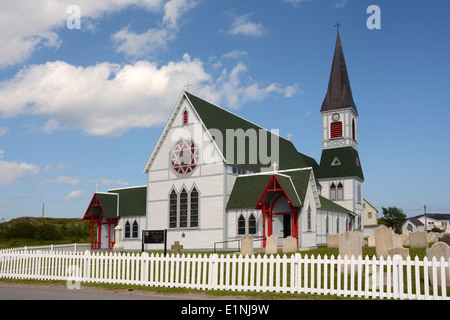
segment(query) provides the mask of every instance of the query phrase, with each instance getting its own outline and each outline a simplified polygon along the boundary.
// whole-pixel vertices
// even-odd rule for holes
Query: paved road
[[[28,285],[9,283],[0,283],[0,300],[186,300],[185,296],[178,297],[174,296],[159,295],[137,291],[133,291],[121,290],[116,292],[111,290],[105,290],[88,287],[83,287],[82,284],[80,289],[69,289],[64,286]]]

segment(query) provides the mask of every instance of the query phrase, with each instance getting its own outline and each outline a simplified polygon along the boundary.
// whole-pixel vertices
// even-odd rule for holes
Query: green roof
[[[260,147],[260,132],[266,133],[266,142],[267,150],[260,153],[264,156],[270,155],[272,142],[273,133],[254,124],[226,110],[216,106],[187,92],[186,95],[204,124],[208,130],[216,129],[220,132],[223,138],[222,146],[218,143],[219,148],[226,160],[227,164],[233,164],[246,168],[255,172],[260,172],[262,167],[270,167],[272,164],[262,162],[257,155],[260,154],[259,145]],[[279,142],[279,161],[277,159],[278,169],[281,170],[312,167],[315,171],[319,166],[314,158],[308,156],[297,151],[292,142],[282,137],[275,135]],[[227,133],[227,129],[236,130],[242,129],[244,133],[256,132],[256,147],[252,151],[249,147],[244,148],[245,156],[244,162],[238,159],[238,147],[237,138],[235,138],[234,148],[233,152],[227,152]],[[246,136],[246,147],[250,139],[250,134]],[[231,141],[228,142],[231,146]]]
[[[97,198],[107,218],[111,218],[116,219],[118,218],[117,213],[117,204],[118,196],[117,194],[109,193],[96,193]]]
[[[358,152],[354,148],[350,147],[344,147],[340,148],[327,149],[323,150],[320,163],[320,168],[317,175],[318,179],[334,178],[357,177],[364,181],[364,177]],[[336,158],[338,159],[340,164],[336,165],[332,165]]]
[[[275,174],[273,173],[250,175],[239,176],[236,180],[231,194],[227,204],[227,210],[254,209],[258,201],[268,184],[272,176],[275,175],[285,192],[292,202],[295,207],[302,207],[306,194],[308,184],[311,174],[311,170],[294,170],[292,171],[283,171]]]
[[[119,189],[109,190],[109,192],[119,194],[119,217],[136,216],[146,216],[146,206],[147,186],[142,186],[138,187]]]
[[[353,212],[347,209],[328,199],[322,196],[319,196],[320,201],[321,205],[320,209],[323,210],[331,211],[335,212],[352,213],[354,213]]]
[[[112,219],[118,219],[119,217],[140,216],[146,216],[146,195],[147,187],[145,186],[138,187],[108,190],[108,193],[95,193],[95,194],[106,217]],[[94,206],[89,208],[88,214],[92,216],[98,216],[102,214],[101,208],[100,210],[98,206]],[[118,204],[120,208],[117,208]]]

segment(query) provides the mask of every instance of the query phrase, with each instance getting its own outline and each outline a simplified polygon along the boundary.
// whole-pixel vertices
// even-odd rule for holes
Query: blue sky
[[[283,1],[255,0],[78,0],[3,0],[0,15],[0,40],[4,47],[0,51],[0,219],[8,220],[21,216],[41,216],[44,203],[46,217],[82,217],[98,184],[98,190],[146,184],[146,177],[142,172],[166,121],[187,81],[191,84],[190,92],[226,108],[268,129],[278,129],[282,136],[292,133],[292,140],[300,152],[311,154],[320,162],[321,142],[321,105],[326,92],[336,37],[335,21],[341,22],[341,37],[355,101],[358,108],[359,152],[365,176],[364,197],[377,208],[395,206],[402,208],[408,216],[421,215],[425,204],[429,213],[450,213],[450,171],[446,162],[450,157],[449,103],[450,75],[450,28],[448,22],[449,2],[444,0],[287,0]],[[366,25],[372,14],[366,12],[369,5],[378,5],[381,14],[380,29],[369,29]],[[77,15],[71,5],[80,10],[80,28],[73,28]]]

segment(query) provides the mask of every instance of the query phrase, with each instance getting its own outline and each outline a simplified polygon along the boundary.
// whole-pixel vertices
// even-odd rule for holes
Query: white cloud
[[[0,126],[0,136],[2,136],[6,134],[9,130],[9,128],[4,127]]]
[[[83,190],[75,190],[66,195],[64,199],[67,200],[80,200],[84,199],[83,192]]]
[[[333,6],[335,8],[343,8],[347,5],[348,1],[349,0],[335,0]]]
[[[108,187],[112,185],[114,185],[125,186],[125,187],[130,185],[131,184],[127,182],[122,180],[123,179],[100,179],[98,180],[91,180],[91,182],[98,183],[102,184]]]
[[[263,86],[251,80],[243,81],[243,75],[248,71],[246,65],[240,62],[230,71],[223,69],[221,74],[217,79],[205,70],[202,62],[185,54],[182,60],[170,62],[159,67],[154,63],[145,60],[122,66],[106,62],[86,67],[74,66],[62,61],[49,62],[45,64],[29,66],[21,70],[14,78],[0,83],[0,115],[7,117],[23,115],[36,115],[49,119],[42,129],[47,132],[53,132],[62,128],[81,129],[89,135],[103,136],[120,135],[133,128],[145,128],[165,123],[169,114],[187,81],[192,84],[190,91],[212,102],[236,109],[248,101],[260,101],[272,93],[280,94],[286,97],[292,97],[297,91],[297,85],[283,87],[275,82]]]
[[[71,5],[75,5],[79,6],[81,13],[81,29],[83,29],[83,21],[87,22],[90,19],[96,19],[107,13],[116,12],[129,6],[133,5],[138,6],[151,11],[159,11],[162,5],[162,0],[47,0],[43,1],[17,0],[2,0],[1,4],[0,19],[0,42],[6,44],[0,52],[0,66],[4,66],[13,65],[25,61],[36,50],[42,46],[54,48],[58,48],[62,41],[56,32],[60,29],[66,27],[66,21],[70,16],[66,10]],[[85,26],[89,26],[88,22]]]
[[[26,162],[12,162],[0,160],[0,185],[10,185],[16,182],[26,174],[35,174],[39,172],[39,169],[37,165],[25,163]],[[1,154],[1,158],[3,158],[3,151]]]
[[[80,179],[66,176],[59,176],[53,179],[47,180],[40,184],[77,184],[81,182]]]
[[[252,15],[251,13],[238,16],[234,15],[230,13],[233,19],[233,21],[227,33],[234,36],[236,35],[240,35],[256,37],[260,37],[266,34],[267,32],[261,23],[255,23],[249,20]]]
[[[312,1],[310,0],[285,0],[283,1],[297,7],[298,6],[302,3]]]
[[[165,5],[163,9],[163,16],[162,21],[156,28],[150,28],[145,32],[139,34],[134,32],[127,27],[124,28],[112,36],[113,39],[118,45],[117,51],[129,56],[136,58],[142,58],[160,51],[166,48],[168,43],[176,38],[179,28],[179,20],[182,15],[196,6],[196,3],[191,0],[170,0]]]

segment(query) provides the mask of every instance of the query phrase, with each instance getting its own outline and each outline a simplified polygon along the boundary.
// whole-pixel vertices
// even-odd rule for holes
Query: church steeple
[[[350,83],[343,51],[339,32],[339,28],[338,30],[336,44],[327,93],[322,105],[321,112],[327,112],[340,109],[351,108],[357,115],[358,113],[356,106],[353,99]]]

